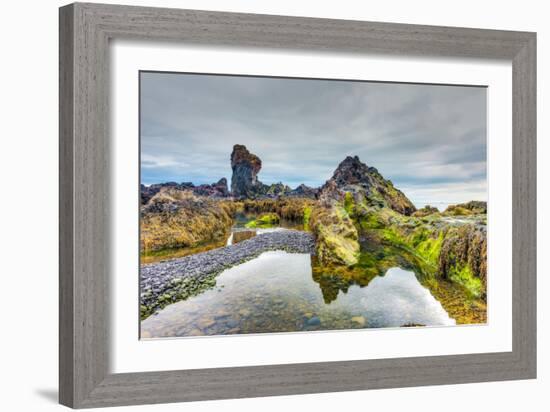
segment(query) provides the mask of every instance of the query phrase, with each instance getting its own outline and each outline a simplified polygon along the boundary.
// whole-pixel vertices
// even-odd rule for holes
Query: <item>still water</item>
[[[427,289],[420,284],[413,272],[396,267],[389,269],[384,276],[377,276],[365,286],[351,285],[346,292],[337,291],[337,298],[326,303],[321,285],[315,282],[312,276],[311,256],[307,254],[290,254],[283,251],[265,252],[252,260],[224,271],[217,277],[215,286],[199,295],[170,305],[141,322],[141,338],[173,337],[299,331],[392,327],[420,325],[433,326],[455,325],[454,321]]]

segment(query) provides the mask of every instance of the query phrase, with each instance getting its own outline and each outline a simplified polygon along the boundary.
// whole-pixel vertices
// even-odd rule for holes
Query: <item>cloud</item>
[[[152,155],[147,153],[141,154],[141,167],[147,169],[180,168],[186,168],[186,163],[179,161],[174,158],[170,156],[166,156]]]
[[[338,163],[347,155],[357,155],[367,164],[375,167],[416,202],[443,196],[442,188],[455,188],[446,192],[458,199],[464,194],[482,196],[478,183],[486,181],[486,89],[477,87],[467,87],[267,78],[155,73],[141,73],[141,120],[142,180],[147,183],[167,181],[191,181],[197,184],[214,182],[222,177],[231,178],[229,158],[234,143],[244,144],[262,159],[263,166],[258,177],[266,183],[283,182],[293,187],[301,183],[318,186],[331,176]]]

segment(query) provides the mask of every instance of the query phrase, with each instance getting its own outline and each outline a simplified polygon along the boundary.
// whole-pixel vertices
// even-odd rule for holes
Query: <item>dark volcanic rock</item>
[[[219,197],[228,197],[229,195],[228,187],[226,178],[222,178],[216,183],[210,184],[212,185],[204,184],[193,188],[193,193],[200,196]]]
[[[307,198],[316,199],[319,193],[320,189],[318,188],[312,188],[304,184],[301,184],[295,189],[288,193],[287,195],[291,197],[300,197]]]
[[[179,184],[175,182],[167,182],[165,183],[153,184],[149,186],[146,186],[142,184],[140,185],[141,199],[141,204],[145,204],[163,188],[165,187],[170,188],[176,188],[182,190],[182,185],[190,185],[190,187],[194,187],[192,183],[185,183]]]
[[[222,178],[218,182],[210,184],[205,184],[197,186],[190,182],[181,182],[183,183],[170,182],[155,184],[148,186],[142,184],[140,185],[141,199],[141,204],[145,205],[158,193],[163,189],[174,189],[182,191],[187,191],[192,192],[194,195],[220,198],[227,197],[230,195],[226,178]]]
[[[265,195],[268,197],[275,197],[282,196],[286,195],[291,192],[291,190],[289,186],[285,185],[281,182],[279,182],[266,187],[265,188]]]
[[[339,165],[332,176],[321,189],[320,198],[323,204],[329,204],[333,201],[342,199],[345,192],[350,192],[360,198],[362,197],[370,203],[379,206],[386,206],[396,211],[405,215],[409,215],[416,211],[416,209],[412,202],[400,191],[394,187],[392,182],[383,178],[376,168],[368,166],[360,161],[358,156],[348,156]]]
[[[239,198],[254,198],[266,192],[265,185],[257,179],[257,175],[261,169],[262,163],[259,157],[249,152],[244,145],[234,145],[231,155],[231,165],[233,173],[232,176],[231,191],[234,197]]]

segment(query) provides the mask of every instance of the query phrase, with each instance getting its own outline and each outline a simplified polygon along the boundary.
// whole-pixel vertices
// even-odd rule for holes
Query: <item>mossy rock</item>
[[[316,250],[319,261],[323,264],[329,266],[333,265],[354,266],[358,261],[358,257],[360,249],[357,230],[344,207],[337,206],[332,208],[315,208],[312,212],[310,226],[316,237]]]
[[[248,228],[267,228],[272,227],[278,224],[280,220],[279,216],[275,213],[266,213],[261,215],[253,221],[247,223],[246,226]]]

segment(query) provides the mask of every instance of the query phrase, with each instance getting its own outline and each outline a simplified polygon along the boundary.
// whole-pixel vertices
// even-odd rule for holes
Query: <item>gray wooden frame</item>
[[[60,364],[60,403],[76,408],[297,394],[337,391],[536,378],[536,37],[534,33],[261,15],[76,3],[60,8]],[[108,118],[109,40],[114,38],[174,41],[204,45],[215,44],[302,50],[324,50],[357,53],[380,53],[505,59],[513,63],[513,347],[512,352],[373,360],[368,360],[138,373],[110,374],[108,344],[108,298],[109,222],[108,213],[109,151]]]

